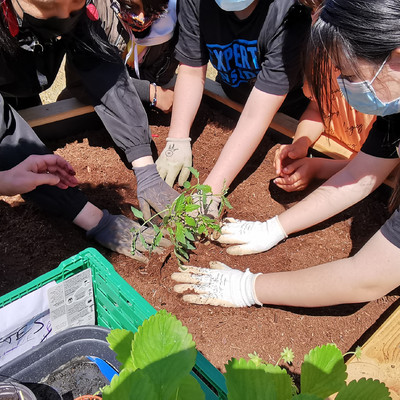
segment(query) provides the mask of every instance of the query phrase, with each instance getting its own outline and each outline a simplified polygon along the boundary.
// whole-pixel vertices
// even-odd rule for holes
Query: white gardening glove
[[[239,220],[232,218],[227,218],[225,219],[221,228],[221,235],[216,239],[219,243],[230,244],[238,244],[238,245],[227,248],[227,253],[233,255],[238,255],[253,254],[263,252],[269,250],[287,237],[287,235],[279,222],[278,215],[264,222]]]
[[[212,261],[210,264],[210,269],[191,266],[185,266],[185,271],[172,274],[171,278],[181,284],[175,285],[174,290],[180,294],[188,290],[193,291],[198,294],[187,294],[183,296],[183,300],[189,303],[228,307],[242,307],[251,306],[255,304],[262,305],[256,297],[254,287],[256,277],[261,274],[253,274],[248,269],[244,272],[239,270],[233,269],[222,263],[217,261]]]
[[[166,146],[160,155],[156,162],[157,168],[161,178],[165,180],[168,185],[172,187],[178,175],[179,175],[178,183],[181,187],[188,178],[190,174],[190,170],[187,168],[192,166],[192,154],[190,142],[191,138],[166,138],[167,143]]]

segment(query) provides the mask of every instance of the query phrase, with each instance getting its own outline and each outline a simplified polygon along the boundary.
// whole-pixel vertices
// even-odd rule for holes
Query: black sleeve
[[[89,31],[82,30],[80,37],[81,41],[77,44],[73,42],[68,50],[68,55],[93,101],[96,111],[116,145],[124,151],[129,163],[141,157],[151,155],[151,137],[146,113],[137,92],[133,81],[129,76],[125,66],[116,51],[111,50],[107,53],[102,53],[95,42],[95,37],[90,37]],[[99,39],[105,36],[97,24]]]
[[[41,141],[25,120],[11,107],[6,103],[0,94],[0,170],[5,171],[14,167],[31,155],[37,155],[52,154]],[[41,185],[32,191],[21,196],[25,199],[33,202],[45,211],[54,215],[63,217],[71,221],[73,221],[87,203],[87,198],[77,187],[73,188],[61,189],[55,186],[45,185]]]
[[[259,51],[262,62],[261,70],[258,75],[255,85],[258,90],[276,95],[284,95],[302,84],[302,59],[311,24],[310,10],[292,1],[275,2],[271,6],[259,37]]]
[[[179,30],[179,35],[178,42],[175,49],[175,58],[182,63],[194,67],[199,67],[207,64],[209,57],[208,50],[201,36],[199,23],[200,1],[202,0],[182,0],[180,3],[178,16]]]
[[[399,158],[398,149],[400,138],[400,113],[383,117],[378,116],[370,131],[366,140],[361,149],[362,152],[375,157],[384,158]]]

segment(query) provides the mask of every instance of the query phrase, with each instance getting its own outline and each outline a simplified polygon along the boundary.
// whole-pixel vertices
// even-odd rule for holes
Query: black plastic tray
[[[43,383],[42,388],[48,384],[60,394],[61,398],[65,400],[77,395],[87,395],[86,390],[94,390],[88,384],[98,388],[109,383],[94,363],[88,360],[87,356],[97,357],[105,361],[117,371],[121,364],[116,360],[114,352],[110,349],[106,338],[110,330],[99,326],[85,326],[68,329],[57,334],[6,364],[0,368],[0,382],[11,379],[22,383],[29,387],[35,392],[40,391],[38,384]],[[92,377],[97,374],[90,382],[82,382],[83,370],[89,371]],[[43,394],[38,396],[38,399],[45,398]]]

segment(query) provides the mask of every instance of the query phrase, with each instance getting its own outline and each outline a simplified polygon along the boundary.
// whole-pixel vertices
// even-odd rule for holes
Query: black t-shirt
[[[310,25],[310,14],[308,9],[300,5],[294,0],[260,0],[255,9],[249,17],[243,20],[238,19],[234,12],[227,12],[221,9],[214,0],[183,0],[181,4],[180,12],[178,16],[180,29],[178,43],[176,47],[176,58],[184,64],[196,67],[204,65],[210,60],[218,72],[222,87],[230,98],[247,96],[254,84],[261,91],[277,95],[285,95],[291,90],[300,86],[302,81],[301,60]]]
[[[381,117],[378,116],[376,121],[371,129],[365,142],[361,149],[361,151],[372,156],[382,158],[399,158],[398,149],[400,138],[400,114],[394,114],[389,116]]]

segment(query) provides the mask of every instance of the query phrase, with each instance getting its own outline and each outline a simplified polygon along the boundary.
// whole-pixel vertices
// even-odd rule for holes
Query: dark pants
[[[41,141],[32,129],[13,108],[8,105],[0,95],[0,170],[3,171],[11,169],[31,155],[35,155],[50,154],[51,152]],[[88,201],[85,195],[78,188],[59,189],[58,187],[47,185],[43,185],[30,192],[23,195],[24,199],[32,201],[47,212],[57,216],[60,216],[72,221],[79,213]]]

